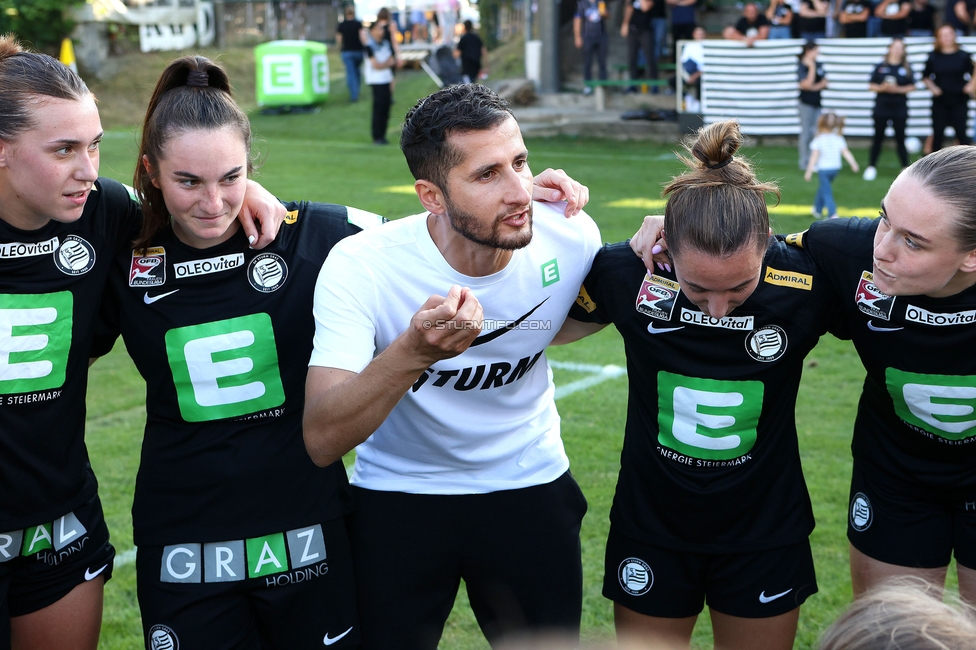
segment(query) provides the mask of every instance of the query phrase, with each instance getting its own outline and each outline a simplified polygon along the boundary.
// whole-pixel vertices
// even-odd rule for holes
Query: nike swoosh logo
[[[534,307],[528,312],[516,320],[508,323],[506,325],[486,334],[479,336],[471,343],[469,347],[473,347],[487,343],[516,328],[546,302],[550,298],[548,297]]]
[[[657,334],[671,332],[679,330],[684,328],[684,326],[679,327],[667,328],[655,328],[653,321],[647,325],[647,331],[651,334]]]
[[[179,289],[172,291],[155,296],[150,296],[147,291],[144,295],[144,303],[148,305],[177,292]]]
[[[873,320],[869,320],[867,324],[868,329],[872,331],[879,332],[887,332],[896,331],[904,329],[903,327],[893,327],[895,328],[877,326],[873,322]]]
[[[784,596],[791,592],[793,588],[791,588],[778,594],[766,597],[764,591],[759,595],[759,601],[764,604],[771,602]]]
[[[84,577],[86,581],[90,581],[99,575],[107,568],[108,564],[105,564],[100,568],[93,572],[92,572],[87,567],[86,569]]]
[[[353,627],[350,627],[344,632],[334,637],[330,637],[328,633],[324,636],[323,644],[329,647],[343,638],[352,631]]]

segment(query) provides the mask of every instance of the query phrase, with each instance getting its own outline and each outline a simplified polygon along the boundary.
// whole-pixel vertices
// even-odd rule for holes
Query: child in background
[[[816,219],[822,218],[824,209],[830,218],[837,218],[837,209],[832,192],[832,182],[839,173],[842,166],[841,157],[847,160],[851,168],[855,173],[859,171],[858,164],[849,150],[842,134],[844,123],[844,118],[832,112],[824,112],[819,116],[817,124],[818,132],[810,144],[810,158],[803,178],[809,182],[815,169],[818,173],[819,182],[812,212]]]
[[[371,131],[374,144],[387,145],[386,135],[392,101],[392,87],[393,77],[392,68],[397,64],[391,42],[383,37],[385,26],[381,20],[375,20],[367,32],[366,49],[367,57],[364,64],[364,76],[366,83],[370,86],[373,96]]]

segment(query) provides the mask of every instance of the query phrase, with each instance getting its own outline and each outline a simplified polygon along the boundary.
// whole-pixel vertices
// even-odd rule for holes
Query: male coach
[[[353,483],[357,510],[350,524],[364,647],[382,650],[436,648],[463,577],[479,625],[491,643],[512,632],[556,630],[579,638],[582,589],[579,528],[587,503],[568,469],[545,349],[560,328],[601,243],[597,226],[583,213],[568,220],[550,205],[532,202],[532,177],[518,124],[505,103],[481,84],[450,86],[420,101],[406,116],[400,144],[415,179],[416,194],[426,211],[342,241],[334,248],[319,275],[314,304],[316,331],[306,390],[305,443],[314,462],[327,466],[358,444]]]

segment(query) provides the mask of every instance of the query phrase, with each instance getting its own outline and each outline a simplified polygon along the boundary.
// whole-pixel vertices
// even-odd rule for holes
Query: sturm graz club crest
[[[149,646],[150,650],[179,650],[179,641],[174,631],[166,625],[157,624],[152,627],[149,632]]]
[[[273,253],[262,253],[253,258],[248,268],[248,279],[253,288],[261,292],[267,293],[275,291],[281,287],[286,281],[288,272],[287,266],[282,257]]]
[[[68,275],[80,275],[86,273],[92,269],[95,263],[95,251],[91,244],[84,239],[74,235],[68,235],[54,254],[54,261],[59,270]]]
[[[766,325],[752,331],[746,338],[745,346],[748,353],[753,359],[763,362],[770,362],[779,359],[786,352],[788,340],[785,331],[776,325]]]
[[[653,572],[647,563],[638,558],[631,557],[622,561],[618,569],[618,579],[622,589],[627,593],[634,596],[640,596],[645,594],[650,590],[653,585]]]
[[[852,527],[857,531],[863,531],[870,527],[873,520],[873,509],[869,499],[865,494],[858,492],[854,496],[851,502],[850,509],[850,522]]]

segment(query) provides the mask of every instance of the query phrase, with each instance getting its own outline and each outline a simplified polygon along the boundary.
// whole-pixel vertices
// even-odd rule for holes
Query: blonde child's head
[[[844,117],[832,112],[822,112],[818,119],[817,125],[819,133],[834,133],[841,134],[843,130],[845,120]]]

